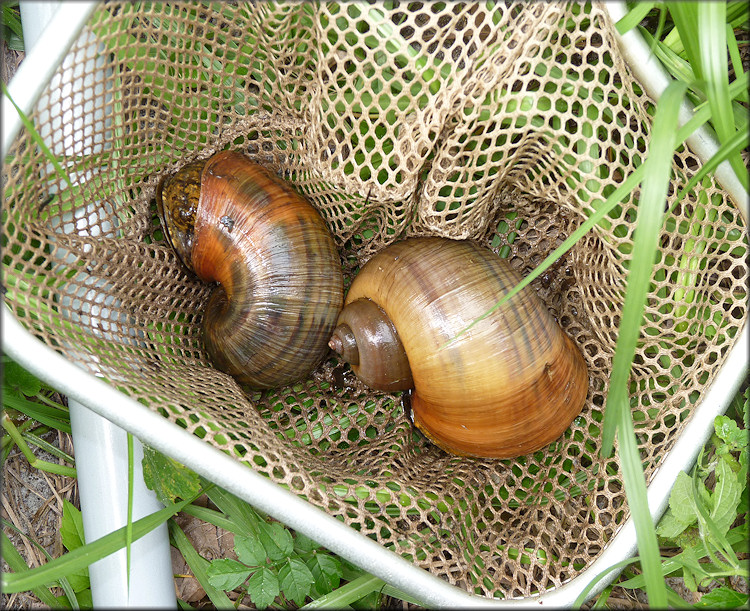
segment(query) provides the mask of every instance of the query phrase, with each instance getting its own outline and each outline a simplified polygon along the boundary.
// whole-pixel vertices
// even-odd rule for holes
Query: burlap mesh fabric
[[[582,412],[563,437],[547,448],[516,460],[474,460],[451,456],[427,443],[408,423],[400,395],[368,391],[333,356],[307,380],[267,392],[244,392],[231,378],[211,368],[200,342],[201,312],[210,290],[184,269],[164,239],[155,213],[154,192],[160,178],[188,161],[228,148],[239,150],[291,181],[322,213],[336,239],[348,283],[364,261],[393,240],[416,234],[475,239],[527,274],[558,245],[646,158],[653,107],[619,56],[610,20],[601,5],[577,3],[418,3],[386,4],[105,4],[98,8],[68,59],[49,84],[31,118],[72,181],[68,186],[26,130],[15,141],[4,171],[3,250],[7,307],[35,336],[155,411],[445,580],[484,597],[522,597],[562,585],[596,560],[628,515],[617,461],[599,457],[602,416],[622,304],[639,191],[632,193],[532,286],[584,353],[590,373],[589,395]],[[746,229],[741,216],[718,185],[706,178],[667,217],[631,381],[631,407],[648,477],[653,474],[716,374],[746,319]],[[701,162],[685,148],[675,154],[671,198],[699,168]]]

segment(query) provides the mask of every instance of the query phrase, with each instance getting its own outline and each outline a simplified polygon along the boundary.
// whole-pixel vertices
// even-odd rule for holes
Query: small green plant
[[[209,565],[208,574],[211,584],[226,591],[240,588],[246,592],[257,607],[266,608],[278,596],[299,606],[303,605],[308,595],[314,594],[316,598],[329,593],[339,586],[343,572],[341,562],[338,558],[326,552],[312,540],[300,534],[293,534],[279,523],[258,520],[257,531],[250,535],[236,535],[234,540],[235,552],[239,560],[228,558],[213,560]]]
[[[60,528],[60,535],[64,547],[71,552],[85,545],[83,520],[81,511],[68,501],[64,499],[63,508],[63,513]],[[75,594],[79,606],[86,608],[93,606],[88,567],[81,567],[65,576]]]
[[[180,551],[213,604],[219,608],[232,604],[225,592],[237,591],[240,601],[247,594],[257,608],[266,608],[278,601],[287,606],[291,603],[301,607],[309,597],[320,607],[335,607],[363,600],[374,603],[380,590],[409,601],[406,595],[388,586],[382,581],[351,565],[302,534],[293,532],[280,523],[258,512],[235,496],[206,482],[191,470],[147,446],[144,450],[144,481],[165,504],[181,498],[193,498],[203,487],[208,498],[218,509],[189,505],[183,511],[234,534],[234,549],[237,559],[221,558],[208,562],[198,554],[178,524],[173,520],[168,521],[172,543]],[[350,582],[342,587],[342,579]]]
[[[42,436],[51,430],[55,429],[69,433],[71,429],[67,407],[49,398],[52,389],[45,386],[34,376],[7,357],[2,356],[3,378],[2,383],[3,403],[2,426],[7,435],[2,438],[2,462],[6,460],[13,447],[17,446],[29,462],[31,466],[48,472],[71,477],[76,477],[75,462],[71,456],[44,440]],[[33,452],[30,446],[35,446],[63,460],[73,466],[62,465],[39,459]]]
[[[748,429],[750,425],[750,386],[737,394],[732,404],[734,415],[720,415],[715,418],[713,435],[706,444],[690,474],[684,471],[679,474],[670,496],[669,507],[656,528],[661,552],[661,577],[681,577],[689,590],[696,592],[713,584],[713,589],[702,596],[693,608],[730,609],[747,606],[749,594],[736,591],[727,585],[727,580],[733,577],[750,578],[750,560],[747,556],[750,540],[748,525]],[[604,606],[614,586],[635,590],[645,587],[646,575],[632,570],[640,559],[634,558],[623,563],[626,567],[619,581],[606,589],[599,597],[596,606]],[[666,586],[669,606],[690,607],[674,590]]]
[[[690,476],[686,471],[679,474],[670,496],[669,508],[656,529],[664,548],[678,548],[682,550],[669,560],[670,574],[680,573],[689,590],[696,592],[699,586],[707,586],[713,581],[735,576],[750,577],[747,558],[739,559],[736,552],[746,552],[748,547],[748,490],[747,486],[748,458],[747,424],[750,417],[750,390],[745,389],[743,407],[744,430],[730,416],[720,415],[715,420],[715,432],[700,456]],[[747,603],[749,597],[724,587],[714,592],[710,600],[717,605],[722,599],[732,605]]]

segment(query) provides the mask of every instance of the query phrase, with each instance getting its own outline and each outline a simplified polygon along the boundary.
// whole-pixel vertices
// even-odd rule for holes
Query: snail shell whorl
[[[350,303],[339,315],[336,328],[329,344],[331,348],[342,356],[351,366],[355,374],[368,386],[382,390],[393,391],[413,388],[413,382],[407,356],[395,328],[385,312],[369,299],[359,299]]]
[[[195,214],[189,266],[202,280],[222,284],[210,296],[204,319],[204,343],[214,366],[253,388],[276,387],[303,379],[328,353],[327,345],[343,300],[343,277],[336,247],[324,221],[313,207],[291,188],[264,169],[237,153],[226,151],[212,156],[200,170],[200,197]]]
[[[447,346],[458,333],[483,314],[521,279],[505,261],[474,243],[437,238],[415,238],[393,244],[373,257],[361,270],[350,288],[340,320],[352,302],[368,298],[385,312],[397,330],[411,369],[415,390],[411,398],[414,423],[439,447],[460,455],[505,458],[529,453],[556,440],[580,411],[587,393],[587,371],[582,355],[569,337],[564,333],[529,286]]]

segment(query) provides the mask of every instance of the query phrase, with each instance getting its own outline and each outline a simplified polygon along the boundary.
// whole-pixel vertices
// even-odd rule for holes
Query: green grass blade
[[[0,579],[0,586],[5,593],[22,592],[55,581],[62,575],[66,575],[74,571],[87,567],[91,564],[123,548],[126,543],[126,527],[123,527],[103,537],[76,549],[43,565],[21,573],[1,574]],[[133,523],[133,540],[137,540],[160,525],[194,499],[190,499],[169,506],[159,511],[140,519]]]
[[[744,28],[747,32],[748,22],[750,15],[750,5],[744,0],[735,0],[727,2],[727,22],[734,28]]]
[[[379,578],[369,574],[365,574],[328,594],[317,599],[300,608],[305,610],[322,608],[329,609],[339,609],[343,606],[347,605],[360,599],[374,591],[380,590],[386,585],[384,581]]]
[[[703,78],[701,70],[697,34],[699,28],[697,10],[698,3],[680,1],[668,3],[668,8],[676,27],[664,41],[675,53],[680,54],[684,50],[698,80]],[[680,39],[676,45],[674,38]]]
[[[414,597],[409,595],[394,587],[386,583],[382,589],[383,594],[412,604],[420,606],[424,606],[424,602]]]
[[[11,570],[18,574],[21,574],[30,570],[23,558],[9,539],[5,532],[2,532],[1,547],[2,557],[8,564]],[[51,608],[56,608],[61,606],[61,604],[48,588],[42,587],[41,585],[37,585],[29,588],[40,600],[44,604]]]
[[[71,432],[69,417],[67,412],[34,402],[19,396],[5,392],[3,398],[3,407],[17,410],[32,419],[40,423],[67,433]]]
[[[668,212],[671,213],[678,204],[693,187],[733,154],[743,150],[750,145],[750,134],[743,130],[735,133],[727,142],[720,146],[716,153],[705,163],[700,168],[680,191],[675,199]]]
[[[636,535],[645,582],[645,589],[648,596],[649,605],[653,608],[659,609],[667,607],[667,594],[665,584],[660,572],[661,566],[660,550],[647,499],[647,488],[631,414],[628,409],[621,409],[619,413],[618,433],[620,465],[622,469],[628,503],[636,531]]]
[[[726,29],[727,45],[733,71],[737,75],[743,74],[744,72],[741,55],[740,56],[739,46],[731,26],[727,24]],[[747,91],[745,91],[743,96],[739,99],[744,102],[747,103],[750,98]]]
[[[1,519],[2,525],[14,531],[27,540],[43,554],[49,562],[53,558],[42,545],[24,533],[14,525],[4,519]],[[63,590],[72,608],[76,609],[80,608],[75,592],[66,576],[62,576],[57,582]],[[16,572],[28,570],[29,567],[24,563]],[[58,601],[62,602],[59,598]]]
[[[705,89],[705,93],[712,115],[712,121],[720,142],[724,143],[737,131],[737,127],[744,129],[743,125],[736,125],[732,101],[735,97],[730,92],[727,58],[728,50],[726,30],[727,8],[726,2],[671,2],[667,5],[673,18],[688,61],[697,79]],[[746,170],[739,155],[730,157],[730,163],[746,191],[750,187]],[[744,74],[736,74],[737,80],[745,76]],[[678,48],[673,48],[674,52],[679,52]],[[738,95],[746,96],[746,91]]]
[[[598,583],[604,579],[614,571],[618,571],[623,569],[631,564],[638,562],[640,560],[639,556],[634,556],[634,557],[617,562],[596,575],[584,588],[573,603],[572,608],[579,608],[587,599],[591,591],[595,588]]]
[[[226,514],[239,529],[239,534],[253,535],[257,535],[260,529],[259,522],[260,518],[255,510],[248,504],[242,501],[237,497],[218,487],[215,487],[207,492],[209,499],[222,511]]]
[[[75,461],[73,457],[58,448],[35,434],[31,432],[22,433],[23,439],[41,449],[52,455],[69,463],[74,467],[75,465]]]
[[[10,95],[4,83],[0,81],[0,88],[4,94],[15,108],[23,124],[26,128],[30,135],[53,165],[60,178],[64,180],[71,187],[72,183],[67,173],[62,167],[55,156],[45,143],[43,139],[37,131],[34,125],[24,112],[18,107]]]
[[[607,601],[609,597],[614,586],[613,584],[609,584],[599,595],[596,600],[590,608],[591,610],[602,609],[607,609]]]
[[[188,505],[181,512],[192,516],[218,527],[231,532],[241,534],[247,530],[239,525],[233,520],[224,515],[222,512],[196,505]]]
[[[703,77],[706,82],[708,102],[711,108],[714,127],[721,143],[728,141],[736,131],[729,92],[726,28],[726,4],[722,2],[698,2],[698,10],[700,62]],[[750,188],[747,172],[738,153],[730,158],[730,162],[745,190]]]
[[[696,79],[690,63],[685,60],[677,54],[669,47],[662,42],[655,38],[643,28],[638,28],[643,37],[650,45],[654,54],[668,72],[675,78],[683,81],[687,83],[693,83]]]
[[[211,585],[208,578],[207,569],[209,562],[199,555],[182,530],[173,520],[168,520],[168,527],[172,541],[175,546],[180,552],[188,565],[215,607],[219,609],[233,609],[233,602],[228,598],[225,592]]]
[[[640,183],[645,168],[644,164],[634,170],[610,195],[587,220],[582,223],[566,240],[549,255],[527,276],[500,299],[495,305],[442,345],[439,349],[445,349],[482,320],[491,314],[543,273],[564,254],[574,246],[589,231],[595,226]],[[676,142],[681,143],[689,137],[710,118],[710,110],[706,107],[696,109],[692,117],[677,131]],[[747,87],[747,78],[739,78],[730,85],[730,95],[736,96]]]
[[[13,34],[22,39],[23,37],[23,32],[18,6],[12,6],[11,3],[2,3],[2,25],[8,27]]]
[[[642,196],[640,200],[630,270],[627,277],[627,287],[610,381],[610,385],[603,424],[603,440],[602,455],[611,455],[619,410],[629,412],[628,379],[639,333],[654,260],[657,250],[674,151],[677,143],[675,136],[679,107],[686,89],[686,84],[674,81],[667,88],[658,102],[649,151],[648,159],[645,164]]]
[[[657,2],[639,2],[633,6],[633,8],[620,19],[615,25],[620,35],[624,34],[637,26],[655,6]]]
[[[619,451],[628,502],[635,525],[649,602],[653,607],[664,608],[667,604],[667,594],[660,570],[659,548],[647,501],[647,489],[631,415],[628,382],[642,321],[661,229],[676,140],[678,114],[686,88],[686,84],[674,81],[668,86],[658,101],[644,177],[633,247],[633,255],[627,278],[627,286],[605,408],[602,436],[602,455],[611,454],[616,431],[620,444]]]

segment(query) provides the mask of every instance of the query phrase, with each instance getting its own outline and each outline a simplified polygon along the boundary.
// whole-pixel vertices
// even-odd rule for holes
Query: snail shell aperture
[[[210,296],[204,316],[204,344],[214,366],[252,388],[277,387],[303,379],[321,362],[328,352],[327,345],[343,301],[343,276],[336,246],[323,219],[310,203],[280,179],[236,152],[223,151],[206,160],[191,163],[163,181],[157,190],[157,207],[167,239],[185,265],[204,281],[221,283]]]
[[[460,336],[460,332],[484,314],[522,278],[504,260],[472,242],[435,238],[411,238],[391,245],[370,258],[353,281],[329,345],[345,359],[359,378],[371,388],[393,391],[414,388],[411,401],[413,422],[433,443],[454,454],[479,457],[508,458],[526,454],[548,445],[562,435],[581,410],[588,391],[587,367],[581,353],[528,286]]]

